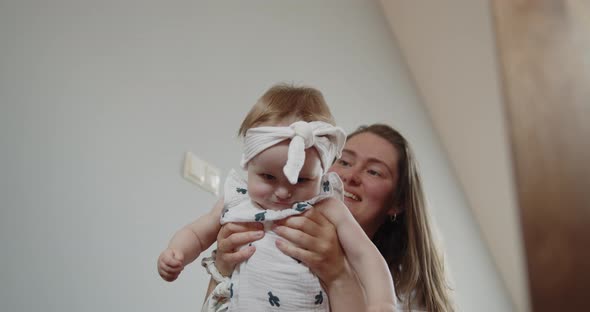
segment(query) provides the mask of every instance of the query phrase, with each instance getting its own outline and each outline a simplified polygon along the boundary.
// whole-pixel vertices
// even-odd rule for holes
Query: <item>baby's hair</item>
[[[334,119],[321,92],[315,88],[309,87],[298,87],[288,84],[277,84],[264,93],[249,112],[243,121],[239,129],[238,136],[245,136],[247,130],[263,123],[270,125],[275,125],[282,121],[286,121],[290,123],[297,121],[322,121],[335,125]]]

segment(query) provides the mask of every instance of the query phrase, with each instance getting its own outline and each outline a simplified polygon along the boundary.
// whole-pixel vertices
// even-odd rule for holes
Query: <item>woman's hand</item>
[[[320,212],[320,207],[327,205],[324,209],[330,209],[330,200],[324,200],[311,209],[300,215],[290,217],[274,224],[276,224],[273,231],[290,242],[277,240],[277,247],[284,253],[303,262],[318,276],[329,297],[331,310],[336,311],[363,311],[366,307],[364,291],[354,271],[347,261],[339,241],[335,226]]]
[[[335,227],[317,208],[326,201],[322,201],[315,207],[300,215],[293,216],[275,223],[274,231],[291,243],[277,240],[277,247],[285,254],[301,261],[305,264],[317,275],[327,288],[334,282],[345,275],[351,273],[340,245]]]
[[[239,250],[238,248],[254,241],[258,240],[264,236],[264,233],[262,224],[257,222],[253,222],[251,223],[229,223],[222,226],[217,237],[217,251],[215,260],[218,271],[224,276],[229,276],[234,271],[235,266],[250,258],[255,251],[255,246],[248,246]]]

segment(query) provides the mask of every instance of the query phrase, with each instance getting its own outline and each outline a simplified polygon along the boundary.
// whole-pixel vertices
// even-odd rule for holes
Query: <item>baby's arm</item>
[[[220,226],[220,218],[223,207],[223,199],[219,199],[211,211],[189,224],[185,226],[174,235],[169,244],[167,249],[162,252],[158,260],[158,271],[164,280],[171,281],[175,280],[186,264],[193,262],[202,252],[211,246],[216,239]]]
[[[396,298],[391,274],[386,263],[381,254],[356,221],[346,206],[341,202],[332,198],[325,199],[332,202],[321,206],[321,211],[335,226],[340,242],[348,260],[354,270],[357,274],[365,291],[368,307],[368,311],[395,311],[395,304]]]

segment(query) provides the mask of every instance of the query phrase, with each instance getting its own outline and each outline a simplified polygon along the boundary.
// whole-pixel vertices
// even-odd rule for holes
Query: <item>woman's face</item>
[[[397,208],[393,206],[393,192],[398,180],[398,162],[399,156],[397,151],[391,143],[377,135],[369,132],[364,132],[354,136],[346,142],[341,158],[336,161],[329,171],[338,173],[344,184],[344,201],[357,221],[368,235],[371,239],[379,227],[389,216],[397,212]]]

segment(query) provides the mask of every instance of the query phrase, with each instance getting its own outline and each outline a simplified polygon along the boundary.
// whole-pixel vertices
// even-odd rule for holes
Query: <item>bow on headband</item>
[[[296,184],[298,179],[299,173],[305,161],[305,149],[312,147],[317,149],[322,165],[324,174],[326,173],[335,157],[340,157],[346,137],[344,130],[339,127],[332,126],[331,124],[319,121],[310,122],[298,121],[287,127],[259,127],[249,129],[246,133],[244,141],[244,151],[241,162],[242,168],[246,168],[247,163],[254,157],[266,149],[287,139],[291,139],[288,151],[288,158],[283,170],[285,175],[291,184]]]

